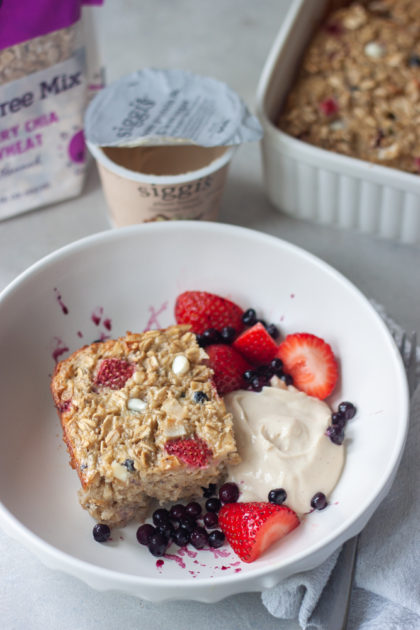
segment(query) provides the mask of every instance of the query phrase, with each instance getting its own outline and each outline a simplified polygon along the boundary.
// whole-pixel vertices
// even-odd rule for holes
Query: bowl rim
[[[202,578],[196,581],[181,577],[171,578],[134,575],[96,565],[91,562],[80,559],[58,548],[30,530],[0,501],[0,524],[4,525],[5,531],[42,556],[46,555],[60,563],[60,569],[76,576],[81,574],[100,577],[109,581],[109,589],[115,588],[115,581],[121,586],[128,585],[161,587],[174,592],[175,599],[185,599],[185,595],[175,596],[177,589],[185,587],[191,594],[189,599],[196,599],[200,592],[208,588],[235,583],[240,585],[268,575],[274,575],[289,565],[295,565],[327,548],[329,556],[343,542],[360,531],[385,497],[390,488],[404,451],[408,427],[409,411],[409,395],[406,375],[400,354],[387,326],[365,295],[340,272],[317,256],[300,247],[273,235],[240,226],[214,222],[185,220],[180,222],[169,222],[134,225],[95,233],[72,242],[46,255],[18,275],[0,294],[0,307],[21,285],[55,261],[71,256],[82,250],[97,244],[101,245],[128,237],[137,238],[138,234],[166,231],[174,232],[199,231],[222,233],[230,236],[257,239],[265,244],[280,247],[316,265],[340,282],[360,300],[375,319],[376,323],[385,335],[398,369],[398,382],[395,388],[401,391],[399,432],[395,436],[392,453],[387,462],[387,468],[373,497],[369,496],[357,506],[351,518],[345,520],[325,539],[298,553],[285,564],[280,561],[268,566],[254,567],[252,571],[212,578]],[[294,574],[296,570],[292,569],[288,575]],[[162,597],[161,601],[170,597]]]

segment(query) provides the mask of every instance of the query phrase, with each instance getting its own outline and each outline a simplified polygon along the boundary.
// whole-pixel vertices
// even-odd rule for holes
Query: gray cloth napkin
[[[408,438],[401,464],[390,492],[374,514],[361,534],[356,568],[355,581],[347,630],[420,630],[420,486],[417,476],[420,447],[420,384],[412,397]],[[273,616],[284,619],[297,619],[303,630],[322,630],[321,606],[317,606],[325,587],[327,598],[323,597],[324,606],[332,585],[328,578],[334,579],[333,572],[341,550],[337,550],[320,567],[292,576],[277,586],[262,592],[262,603]],[[387,316],[380,305],[374,304],[398,342],[403,331]],[[420,369],[420,355],[417,347],[417,362]]]

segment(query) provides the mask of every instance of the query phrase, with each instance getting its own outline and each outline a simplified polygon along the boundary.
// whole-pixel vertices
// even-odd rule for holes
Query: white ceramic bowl
[[[262,590],[301,570],[309,570],[326,559],[338,546],[361,529],[390,489],[404,446],[408,414],[408,392],[402,362],[388,330],[364,296],[353,285],[328,265],[297,247],[270,236],[242,228],[212,223],[187,221],[133,226],[91,236],[49,255],[16,279],[0,296],[0,399],[2,404],[0,454],[0,521],[6,532],[26,545],[47,565],[78,577],[95,588],[118,590],[150,600],[185,599],[213,602],[235,593]],[[76,494],[79,483],[61,439],[59,422],[50,396],[49,383],[57,355],[61,357],[105,333],[117,336],[128,330],[141,331],[150,323],[163,327],[173,322],[173,303],[178,293],[187,289],[202,289],[230,297],[244,307],[255,306],[264,318],[278,323],[283,333],[306,330],[328,339],[340,361],[342,379],[330,403],[348,399],[357,404],[358,414],[349,424],[346,439],[347,461],[328,509],[310,514],[298,529],[277,543],[253,564],[244,564],[226,547],[216,552],[203,551],[165,559],[162,567],[135,539],[136,523],[113,533],[113,541],[101,545],[92,540],[92,518],[79,507]]]

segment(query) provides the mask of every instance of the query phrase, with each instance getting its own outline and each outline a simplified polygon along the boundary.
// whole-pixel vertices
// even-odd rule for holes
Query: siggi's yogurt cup
[[[88,147],[96,160],[112,223],[116,227],[137,223],[176,219],[190,219],[213,220],[217,218],[229,164],[236,147],[200,147],[191,145],[179,146],[153,146],[128,148],[108,147],[98,147],[88,143]]]
[[[145,69],[123,78],[109,86],[95,97],[87,109],[85,120],[85,133],[88,147],[96,160],[113,224],[119,226],[142,222],[173,219],[198,219],[211,220],[217,217],[229,163],[238,145],[244,142],[259,140],[262,136],[262,129],[256,117],[251,114],[236,93],[225,84],[213,79],[178,70]]]

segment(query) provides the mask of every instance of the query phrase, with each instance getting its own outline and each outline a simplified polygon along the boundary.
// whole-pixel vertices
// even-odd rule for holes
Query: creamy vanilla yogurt
[[[263,388],[261,392],[240,390],[232,392],[224,397],[227,410],[233,414],[235,435],[241,463],[228,469],[228,478],[239,486],[241,492],[240,501],[267,501],[268,494],[271,489],[284,488],[287,493],[286,504],[300,514],[310,511],[311,498],[318,492],[322,492],[328,497],[335,486],[342,472],[345,456],[344,448],[331,442],[325,432],[331,421],[331,410],[325,402],[307,395],[293,387],[286,387],[279,379],[275,379],[275,386]]]

